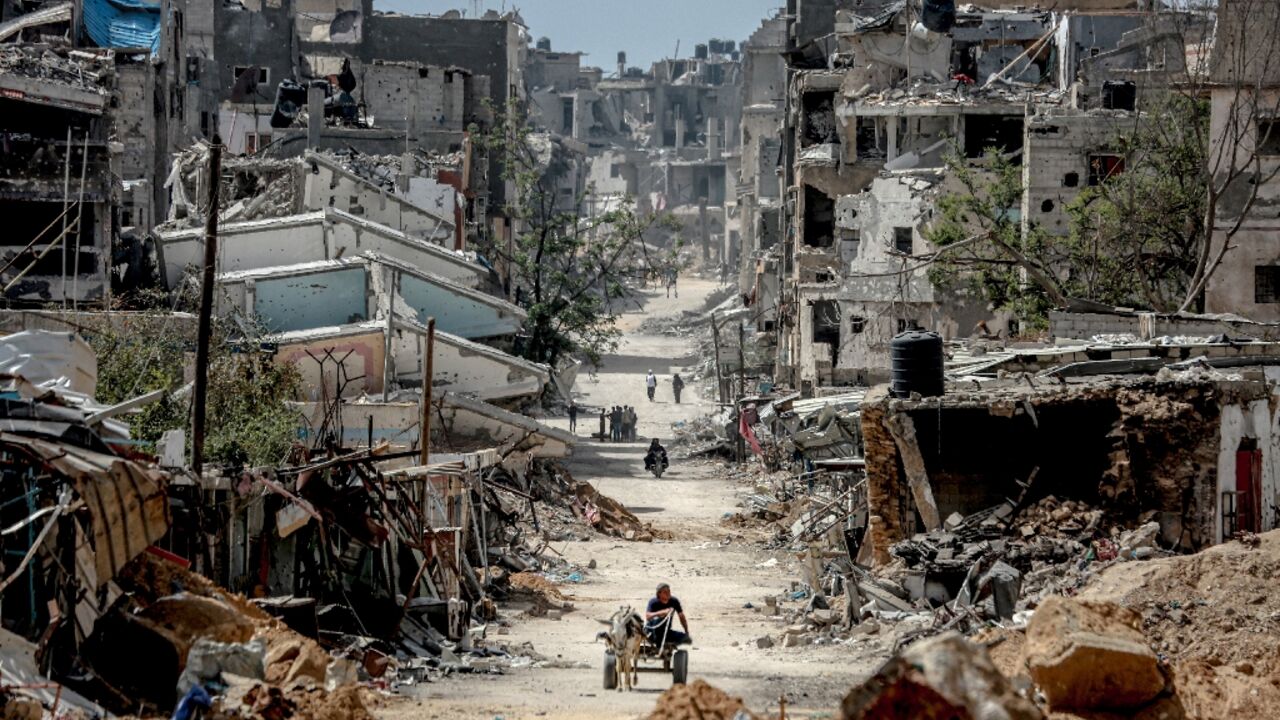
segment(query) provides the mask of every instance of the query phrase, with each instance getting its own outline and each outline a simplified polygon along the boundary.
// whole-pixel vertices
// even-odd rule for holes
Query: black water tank
[[[1102,94],[1103,109],[1111,109],[1132,111],[1136,110],[1136,84],[1132,81],[1107,81],[1103,83]]]
[[[953,28],[956,22],[956,10],[954,0],[923,0],[922,11],[920,21],[931,32],[948,33]]]
[[[896,397],[906,398],[917,392],[921,397],[937,397],[945,394],[943,340],[937,333],[916,330],[906,332],[893,339],[891,349],[892,392]]]
[[[536,46],[537,50],[550,52],[552,49],[552,40],[548,37],[542,37],[537,40]]]
[[[699,44],[695,46],[695,59],[700,60],[707,60],[709,56],[709,49],[707,44]]]

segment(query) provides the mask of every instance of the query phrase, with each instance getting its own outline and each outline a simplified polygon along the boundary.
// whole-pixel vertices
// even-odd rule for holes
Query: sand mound
[[[742,699],[731,696],[702,680],[697,680],[688,685],[675,685],[660,697],[654,710],[649,716],[650,720],[733,720],[737,718],[747,718],[751,720],[759,720],[759,717],[747,709]]]

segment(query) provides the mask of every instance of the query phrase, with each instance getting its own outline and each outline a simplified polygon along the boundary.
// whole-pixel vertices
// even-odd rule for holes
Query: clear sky
[[[765,17],[771,16],[786,3],[782,0],[504,0],[375,0],[375,9],[411,13],[438,14],[454,9],[466,11],[470,17],[478,6],[481,11],[518,9],[529,27],[532,38],[549,37],[555,50],[587,52],[584,65],[600,66],[610,73],[616,66],[616,53],[621,50],[628,52],[628,65],[648,69],[652,62],[673,55],[679,40],[681,56],[692,57],[694,45],[716,38],[741,42],[747,39]]]

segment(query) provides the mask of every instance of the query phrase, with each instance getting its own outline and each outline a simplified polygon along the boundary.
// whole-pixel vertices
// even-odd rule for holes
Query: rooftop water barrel
[[[914,330],[898,335],[891,343],[891,371],[893,396],[907,398],[916,393],[923,397],[938,397],[945,394],[943,340],[937,333]]]

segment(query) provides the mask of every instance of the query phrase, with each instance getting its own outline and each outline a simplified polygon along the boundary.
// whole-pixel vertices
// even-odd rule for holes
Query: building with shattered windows
[[[754,235],[755,272],[743,274],[742,295],[766,300],[776,292],[777,324],[756,326],[764,342],[775,346],[775,378],[798,388],[872,383],[888,379],[888,341],[905,330],[918,327],[937,331],[949,340],[970,336],[976,327],[1006,338],[1020,333],[1015,320],[959,293],[935,287],[928,277],[929,246],[924,237],[938,196],[959,190],[945,170],[951,157],[979,172],[992,149],[1024,169],[1022,203],[1007,210],[1024,226],[1062,235],[1068,231],[1067,207],[1080,191],[1124,170],[1115,137],[1149,90],[1163,87],[1186,70],[1181,28],[1167,15],[1140,9],[1132,2],[1067,2],[1042,11],[992,2],[956,9],[952,3],[878,2],[836,3],[795,1],[788,22],[786,115],[782,151],[787,224],[776,247]]]

